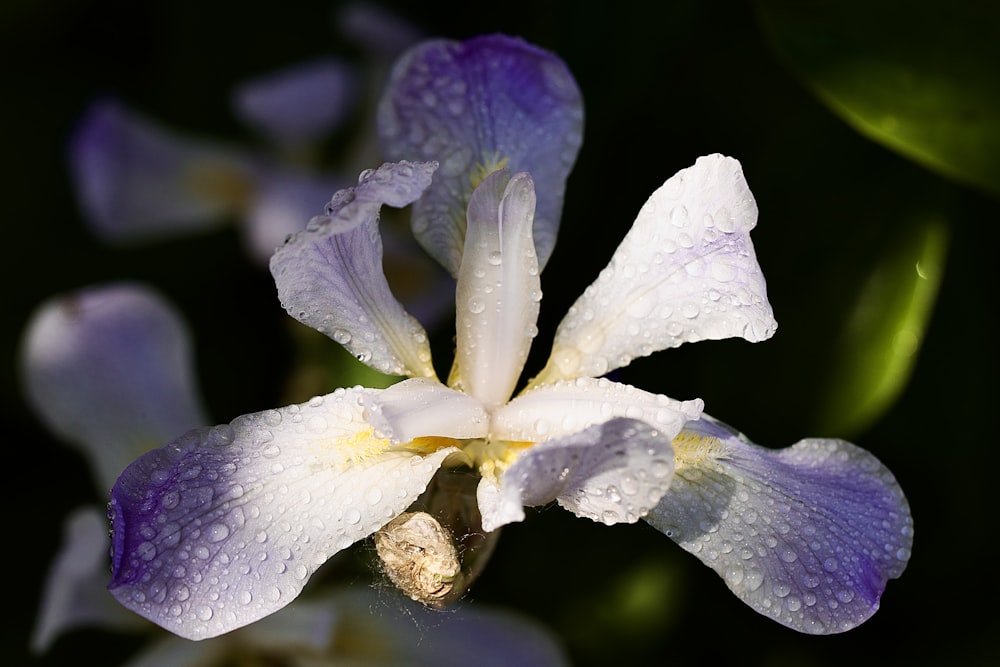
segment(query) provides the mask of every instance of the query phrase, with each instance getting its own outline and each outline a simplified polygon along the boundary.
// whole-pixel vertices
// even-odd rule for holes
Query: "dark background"
[[[995,514],[997,359],[994,337],[998,201],[974,189],[955,183],[860,135],[819,100],[770,45],[754,3],[689,1],[654,3],[383,3],[429,34],[457,38],[498,31],[519,35],[564,57],[582,89],[587,113],[584,146],[569,182],[559,243],[546,271],[538,351],[544,351],[563,312],[604,265],[647,196],[668,177],[704,153],[720,152],[740,158],[761,212],[754,240],[780,327],[774,339],[754,346],[741,341],[707,342],[657,354],[622,371],[622,380],[678,398],[703,397],[711,413],[765,444],[782,447],[808,435],[849,437],[888,464],[908,495],[917,527],[913,557],[902,579],[889,583],[880,611],[862,627],[840,636],[808,637],[783,628],[740,604],[715,574],[647,525],[600,527],[552,507],[504,530],[497,553],[470,597],[523,610],[558,632],[577,665],[678,663],[759,665],[992,664],[997,657]],[[129,279],[153,283],[181,308],[194,330],[200,378],[210,412],[219,422],[277,404],[291,357],[286,313],[279,307],[270,277],[245,258],[234,229],[132,249],[105,247],[87,230],[76,207],[65,167],[66,138],[94,96],[111,94],[171,127],[235,142],[253,141],[228,110],[231,86],[251,76],[327,54],[358,58],[358,49],[336,34],[333,2],[239,3],[24,0],[0,8],[2,88],[4,255],[3,395],[7,483],[3,485],[5,609],[3,664],[115,664],[137,645],[133,639],[102,632],[76,632],[63,638],[46,658],[29,658],[26,647],[44,574],[58,543],[62,516],[81,503],[100,502],[81,456],[50,436],[34,419],[19,392],[15,352],[26,319],[42,298],[96,282]],[[869,425],[853,429],[822,412],[837,397],[833,383],[847,313],[874,269],[912,236],[912,220],[922,212],[939,216],[948,232],[947,260],[937,301],[908,382],[896,400]],[[899,3],[900,15],[884,26],[888,41],[912,30],[914,12],[926,17],[913,40],[929,39],[964,3]],[[970,38],[967,57],[976,62],[984,45]],[[326,147],[335,154],[342,136]]]

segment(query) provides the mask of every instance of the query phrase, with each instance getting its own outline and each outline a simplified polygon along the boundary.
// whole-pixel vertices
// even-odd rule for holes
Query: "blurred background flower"
[[[654,532],[600,527],[548,510],[504,532],[487,570],[471,592],[472,599],[513,607],[557,629],[576,665],[647,664],[664,659],[768,665],[992,663],[997,620],[974,610],[998,594],[988,536],[991,476],[999,454],[980,427],[998,402],[997,353],[989,323],[999,206],[996,198],[1000,28],[996,7],[972,0],[865,3],[676,0],[660,3],[621,2],[582,11],[577,3],[540,2],[530,9],[446,1],[418,6],[389,0],[370,7],[391,12],[423,34],[460,38],[496,30],[518,35],[564,58],[588,101],[584,146],[567,186],[560,240],[542,277],[545,296],[539,338],[551,337],[557,319],[604,265],[650,191],[697,156],[716,151],[740,158],[761,212],[754,242],[780,329],[767,344],[708,343],[632,364],[618,379],[679,398],[703,397],[716,415],[757,441],[785,445],[806,434],[848,438],[879,456],[907,491],[916,524],[916,543],[906,576],[890,584],[879,613],[853,632],[822,640],[796,635],[733,603],[722,580]],[[360,68],[371,56],[341,31],[344,3],[318,0],[291,4],[39,0],[7,3],[0,10],[8,151],[3,183],[8,212],[8,324],[0,333],[10,361],[31,311],[49,296],[97,282],[126,279],[152,283],[186,315],[195,339],[206,411],[220,419],[307,397],[309,383],[290,385],[288,373],[304,353],[275,297],[273,282],[250,257],[235,224],[126,248],[107,245],[89,230],[73,192],[67,156],[73,132],[94,100],[113,98],[169,129],[290,164],[265,131],[239,123],[228,110],[228,95],[244,82],[330,56]],[[18,477],[3,487],[4,501],[21,520],[4,556],[18,612],[3,628],[2,659],[12,664],[61,665],[95,654],[119,664],[140,646],[130,635],[103,631],[67,632],[43,658],[28,658],[27,645],[63,517],[79,504],[102,505],[84,457],[55,438],[32,414],[11,372],[2,397]],[[320,173],[346,161],[366,115],[357,107],[318,145]]]

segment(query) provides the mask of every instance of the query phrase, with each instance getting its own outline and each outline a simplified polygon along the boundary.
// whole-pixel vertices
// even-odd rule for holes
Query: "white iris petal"
[[[505,170],[499,170],[488,176],[473,194],[468,207],[468,227],[457,287],[457,337],[456,370],[450,383],[482,401],[488,407],[500,405],[508,400],[520,375],[535,333],[541,295],[538,266],[532,235],[532,225],[535,203],[533,182],[527,173],[511,175]]]

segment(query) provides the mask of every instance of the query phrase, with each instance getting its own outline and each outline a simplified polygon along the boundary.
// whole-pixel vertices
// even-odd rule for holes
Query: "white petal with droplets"
[[[456,293],[457,348],[455,370],[449,382],[491,407],[502,404],[508,400],[519,377],[535,334],[541,296],[538,265],[532,235],[535,196],[531,177],[525,173],[511,174],[501,169],[487,177],[473,194],[468,206],[468,225]]]
[[[333,554],[366,537],[404,510],[420,494],[451,449],[440,450],[426,456],[391,449],[388,441],[375,438],[358,399],[376,390],[340,390],[305,404],[243,416],[226,425],[193,432],[137,460],[125,471],[113,491],[109,510],[113,523],[113,570],[110,591],[123,605],[183,637],[198,639],[214,636],[254,621],[282,607],[296,597],[312,573]]]
[[[702,400],[680,401],[601,378],[579,378],[530,389],[495,411],[492,421],[492,433],[494,437],[507,440],[535,442],[546,439],[561,437],[616,417],[626,417],[643,421],[672,437],[679,433],[685,422],[700,416],[703,405]]]
[[[793,629],[814,634],[837,633],[854,627],[875,613],[887,580],[899,576],[907,564],[914,529],[907,502],[891,473],[871,454],[845,441],[809,438],[781,451],[756,446],[719,423],[706,418],[690,424],[674,443],[678,466],[671,488],[646,519],[718,573],[734,593],[755,610]]]
[[[739,336],[754,342],[768,338],[777,328],[767,298],[764,278],[756,259],[749,233],[757,221],[757,208],[737,160],[719,155],[699,158],[695,165],[677,173],[652,194],[608,265],[571,308],[557,330],[550,362],[536,381],[545,382],[581,376],[597,377],[628,364],[632,359],[687,342]]]
[[[366,408],[364,416],[380,436],[390,439],[395,443],[404,443],[419,437],[442,437],[463,439],[485,437],[488,429],[488,416],[481,403],[472,397],[448,388],[438,382],[423,378],[413,378],[396,384],[378,393],[365,395],[363,402]]]
[[[637,420],[617,418],[562,438],[542,442],[524,451],[496,482],[486,476],[481,483],[478,495],[484,530],[491,531],[507,523],[524,519],[523,506],[541,505],[555,500],[576,515],[609,524],[636,521],[654,507],[669,487],[674,468],[671,436]]]

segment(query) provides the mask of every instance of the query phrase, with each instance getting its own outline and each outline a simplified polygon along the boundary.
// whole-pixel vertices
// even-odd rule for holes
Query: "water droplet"
[[[136,548],[136,553],[140,560],[148,562],[155,558],[157,553],[156,547],[150,541],[144,541]]]
[[[230,532],[229,528],[224,524],[215,524],[209,528],[207,536],[210,542],[219,542],[224,540],[229,536]]]
[[[250,591],[245,590],[241,591],[238,598],[241,603],[245,605],[249,604],[252,600],[252,595]]]
[[[335,329],[332,335],[332,339],[336,342],[342,345],[346,345],[351,341],[352,337],[351,333],[349,331],[342,329]]]
[[[361,515],[360,511],[355,508],[349,508],[345,513],[344,519],[348,524],[355,525],[359,523],[361,519]]]
[[[482,299],[477,297],[474,297],[469,299],[467,306],[469,311],[473,314],[478,314],[483,312],[486,308],[485,303]]]
[[[213,616],[214,612],[209,606],[203,606],[199,608],[197,614],[198,618],[203,621],[209,621]]]
[[[752,569],[746,572],[744,580],[746,590],[752,592],[757,590],[762,585],[764,577],[762,572],[760,570]]]
[[[832,557],[829,557],[823,561],[823,566],[825,570],[829,572],[833,572],[837,570],[839,566],[837,559]]]
[[[367,490],[365,495],[366,499],[370,504],[374,505],[380,502],[383,496],[381,489],[377,487],[372,487]]]
[[[488,254],[487,260],[490,265],[494,266],[498,266],[502,264],[502,254],[498,251],[493,251]]]

